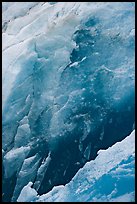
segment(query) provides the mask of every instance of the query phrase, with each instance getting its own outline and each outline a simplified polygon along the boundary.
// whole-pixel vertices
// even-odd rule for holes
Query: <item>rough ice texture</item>
[[[134,196],[135,186],[134,174],[135,168],[135,164],[134,160],[135,156],[135,130],[127,137],[122,141],[117,143],[111,147],[106,150],[100,150],[96,159],[85,164],[83,168],[79,170],[72,180],[67,185],[54,187],[53,190],[46,194],[41,196],[38,196],[36,191],[32,188],[31,189],[29,184],[23,188],[19,197],[17,201],[24,201],[28,202],[32,201],[39,202],[111,202],[109,201],[116,202],[130,202],[135,200],[135,194]]]
[[[2,13],[2,26],[3,30],[2,39],[3,48],[2,59],[2,137],[3,159],[3,201],[16,201],[22,189],[28,182],[32,182],[39,195],[47,193],[55,186],[68,183],[80,168],[82,168],[86,162],[96,158],[98,150],[107,148],[120,141],[130,134],[134,126],[134,95],[135,91],[134,86],[135,77],[134,68],[134,33],[135,29],[134,20],[134,2],[59,2],[55,3],[51,2],[3,2]],[[127,193],[127,197],[131,196]]]

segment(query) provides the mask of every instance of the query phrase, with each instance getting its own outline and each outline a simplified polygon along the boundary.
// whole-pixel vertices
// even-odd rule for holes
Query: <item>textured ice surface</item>
[[[135,155],[135,130],[127,137],[122,141],[114,145],[106,150],[99,150],[97,158],[93,161],[86,163],[84,167],[80,169],[71,181],[67,185],[54,187],[53,190],[46,194],[41,196],[38,196],[36,191],[32,188],[30,188],[30,184],[24,187],[17,201],[24,201],[29,202],[33,200],[37,202],[97,202],[129,202],[134,201],[135,182],[134,178],[135,162],[134,163]]]
[[[80,168],[82,168],[86,162],[96,158],[98,150],[107,148],[131,133],[134,122],[134,83],[135,79],[134,74],[134,33],[135,29],[134,20],[134,3],[122,2],[115,3],[109,2],[59,2],[55,3],[51,2],[3,2],[2,17],[2,24],[3,30],[2,39],[3,48],[2,59],[2,137],[3,159],[3,201],[16,201],[19,195],[21,190],[28,182],[32,182],[34,187],[40,195],[47,193],[55,186],[68,183]],[[7,191],[7,184],[9,187]]]

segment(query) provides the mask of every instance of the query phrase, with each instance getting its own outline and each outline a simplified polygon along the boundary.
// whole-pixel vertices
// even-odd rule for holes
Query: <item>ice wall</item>
[[[59,2],[55,4],[51,2],[3,2],[3,11],[2,16],[3,24],[2,45],[3,43],[2,64],[2,88],[3,92],[2,101],[3,108],[2,113],[2,132],[3,154],[3,201],[16,201],[21,189],[31,181],[34,187],[40,195],[47,192],[57,185],[68,183],[80,168],[88,161],[95,158],[99,149],[105,149],[112,145],[116,142],[121,140],[132,131],[134,122],[134,28],[134,3],[122,2],[116,3],[106,2]],[[9,185],[8,191],[6,186]]]
[[[19,197],[17,201],[30,202],[30,201],[39,202],[134,202],[135,200],[135,177],[134,179],[135,173],[135,130],[127,137],[122,141],[114,145],[106,150],[99,150],[97,158],[93,161],[86,163],[84,167],[78,171],[78,172],[74,177],[67,185],[54,187],[52,191],[44,195],[39,196],[35,190],[29,186],[32,186],[29,184],[23,188]]]

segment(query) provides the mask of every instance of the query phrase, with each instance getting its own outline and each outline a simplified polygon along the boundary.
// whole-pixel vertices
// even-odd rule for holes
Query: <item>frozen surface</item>
[[[13,149],[6,154],[3,159],[3,164],[6,168],[5,167],[6,171],[5,169],[5,175],[7,178],[12,176],[14,172],[18,171],[20,168],[25,158],[29,152],[30,151],[30,147],[19,147],[21,148]]]
[[[54,187],[53,190],[46,194],[41,196],[38,196],[36,191],[32,188],[30,188],[30,184],[24,187],[17,201],[24,201],[28,202],[32,201],[39,202],[111,202],[135,202],[135,182],[134,178],[135,164],[134,160],[135,158],[135,130],[127,137],[122,141],[117,143],[111,147],[106,150],[100,150],[96,159],[85,164],[85,166],[81,169],[78,172],[71,181],[67,185]]]
[[[23,187],[32,181],[35,190],[41,195],[50,191],[55,186],[64,185],[70,182],[79,169],[83,167],[87,162],[96,158],[98,150],[105,149],[122,140],[134,130],[135,77],[134,58],[135,50],[134,36],[135,32],[134,2],[40,2],[3,2],[2,7],[2,131],[3,175],[2,179],[3,183],[3,201],[16,201]],[[128,198],[132,195],[127,192],[126,197]],[[119,195],[119,199],[123,199],[123,195]],[[7,191],[7,184],[9,187]]]
[[[31,182],[29,182],[27,186],[24,187],[17,201],[18,202],[34,202],[38,196],[36,191],[34,191],[36,190],[31,188],[31,187],[33,183]]]

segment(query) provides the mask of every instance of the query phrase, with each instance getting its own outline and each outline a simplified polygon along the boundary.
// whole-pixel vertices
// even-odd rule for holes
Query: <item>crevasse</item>
[[[39,195],[47,193],[55,186],[64,185],[70,182],[79,169],[83,167],[87,162],[96,158],[98,150],[105,149],[122,140],[134,130],[134,104],[135,92],[134,83],[135,79],[134,58],[134,33],[135,29],[134,20],[134,2],[120,2],[26,2],[3,2],[2,13],[2,24],[3,28],[2,39],[3,48],[2,57],[2,124],[3,182],[3,201],[16,201],[23,187],[32,181],[32,188],[38,191]],[[7,184],[9,187],[7,191]]]
[[[30,202],[30,201],[39,202],[134,202],[135,198],[135,181],[134,177],[135,171],[135,130],[130,135],[120,142],[117,143],[111,147],[106,150],[99,150],[97,158],[93,161],[86,163],[84,167],[78,171],[74,177],[69,183],[64,186],[60,186],[54,187],[52,191],[44,195],[39,196],[35,190],[31,186],[32,184],[30,183],[22,189],[21,193],[17,201]]]

